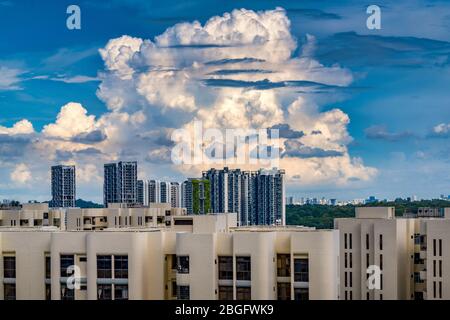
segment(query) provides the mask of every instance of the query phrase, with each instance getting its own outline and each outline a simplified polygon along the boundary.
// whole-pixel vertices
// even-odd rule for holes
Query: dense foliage
[[[334,218],[354,217],[355,213],[355,206],[353,205],[340,206],[318,205],[286,205],[286,216],[287,224],[292,225],[301,225],[319,228],[333,228],[333,222]],[[419,207],[426,207],[439,208],[450,207],[450,202],[443,200],[434,200],[410,201],[399,199],[391,202],[377,202],[359,206],[394,206],[396,209],[396,215],[401,216],[406,212],[415,213]]]

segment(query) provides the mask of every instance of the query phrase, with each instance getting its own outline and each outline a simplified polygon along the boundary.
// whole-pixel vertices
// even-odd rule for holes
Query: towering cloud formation
[[[96,166],[107,160],[129,157],[140,161],[151,176],[170,175],[180,170],[189,175],[197,175],[205,166],[177,167],[170,164],[170,152],[174,142],[170,139],[173,129],[192,128],[193,121],[202,120],[204,128],[281,128],[280,142],[282,154],[280,166],[284,168],[291,183],[312,184],[326,183],[343,184],[351,180],[370,180],[376,173],[376,169],[364,166],[362,160],[349,155],[347,146],[352,140],[347,131],[349,117],[337,108],[322,112],[314,100],[318,91],[347,86],[353,81],[351,72],[338,66],[324,66],[314,58],[315,38],[309,34],[303,48],[298,48],[297,41],[290,32],[290,21],[282,8],[269,11],[257,12],[243,9],[213,17],[202,26],[198,21],[177,24],[152,40],[135,38],[127,35],[111,40],[99,51],[106,69],[99,73],[100,83],[97,94],[110,110],[97,119],[89,115],[84,107],[76,103],[70,103],[63,107],[55,122],[44,127],[33,147],[42,158],[75,162],[83,167],[83,180],[90,176],[98,177],[93,167],[85,165],[95,159]],[[0,132],[28,126],[28,131],[33,132],[31,124],[21,123],[9,129],[0,127]]]
[[[319,88],[350,85],[352,78],[350,71],[336,66],[326,67],[313,59],[315,38],[309,35],[300,53],[296,56],[297,42],[290,32],[290,22],[282,8],[270,11],[258,12],[242,9],[211,18],[203,25],[196,21],[191,23],[180,23],[168,29],[152,41],[123,36],[109,41],[100,51],[107,70],[103,75],[97,95],[104,100],[111,112],[142,113],[145,118],[144,124],[146,128],[176,129],[181,127],[192,128],[192,120],[202,120],[204,127],[233,128],[267,128],[279,125],[284,125],[305,134],[294,138],[281,138],[283,157],[280,164],[287,169],[288,176],[302,183],[334,182],[344,183],[350,179],[369,180],[375,173],[375,169],[365,167],[360,159],[352,159],[348,154],[347,145],[351,140],[347,130],[348,116],[338,109],[321,113],[312,98],[300,95],[299,91],[313,92]],[[168,146],[155,145],[158,150],[149,150],[151,155],[164,153]],[[201,170],[189,166],[189,170]]]

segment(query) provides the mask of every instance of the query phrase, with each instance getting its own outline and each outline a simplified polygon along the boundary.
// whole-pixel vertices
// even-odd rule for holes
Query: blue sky
[[[445,1],[375,1],[382,9],[382,30],[368,30],[366,24],[368,3],[357,1],[163,1],[82,1],[0,1],[0,145],[0,198],[34,199],[43,200],[49,198],[48,173],[45,168],[52,164],[70,160],[79,163],[84,176],[80,178],[78,196],[101,202],[101,163],[134,155],[130,143],[95,141],[104,145],[85,144],[84,150],[78,145],[57,145],[56,138],[70,139],[58,130],[44,132],[45,126],[55,122],[63,106],[71,102],[79,103],[97,122],[85,128],[86,134],[96,131],[113,132],[105,126],[102,116],[121,111],[137,118],[144,113],[146,120],[135,122],[137,135],[157,127],[160,131],[178,126],[169,120],[188,117],[185,107],[153,112],[153,106],[162,104],[166,100],[140,102],[123,92],[125,101],[136,102],[136,109],[133,105],[117,108],[100,93],[117,92],[123,84],[113,84],[117,70],[106,64],[98,50],[105,47],[109,40],[124,36],[153,40],[177,23],[199,21],[202,26],[212,17],[243,8],[255,11],[273,10],[280,6],[290,23],[290,34],[297,44],[291,51],[291,57],[298,57],[310,42],[315,46],[311,57],[302,56],[320,63],[324,77],[333,77],[326,86],[310,91],[297,88],[296,95],[315,105],[314,113],[307,116],[316,120],[338,108],[350,119],[344,128],[351,139],[336,137],[336,150],[363,161],[364,168],[360,170],[353,166],[328,178],[313,179],[300,172],[301,180],[288,186],[288,193],[301,196],[336,197],[340,199],[362,198],[372,195],[382,198],[416,196],[428,198],[450,193],[450,107],[450,4]],[[150,142],[143,159],[141,176],[180,180],[189,173],[169,166],[157,153],[159,140]],[[72,3],[81,7],[81,30],[67,30],[66,25],[66,9]],[[14,133],[9,129],[25,118],[33,125],[33,131]],[[113,147],[121,148],[113,160],[104,154]],[[340,166],[330,162],[320,164],[324,177],[328,167]],[[290,126],[306,133],[293,119],[285,118]],[[100,151],[101,157],[82,158],[78,153],[93,155]],[[179,66],[184,53],[173,53]],[[36,139],[45,144],[27,149]],[[308,146],[305,138],[300,145],[317,150],[317,145]],[[28,152],[19,153],[16,149],[25,144]],[[196,102],[207,97],[195,92]],[[296,166],[311,165],[305,161],[291,164]],[[351,74],[351,82],[342,80],[346,74]],[[51,156],[45,152],[46,148],[55,148]],[[153,94],[145,87],[146,98]],[[94,162],[96,168],[85,165],[90,161]],[[284,99],[292,101],[292,91]],[[339,71],[330,70],[338,65]],[[308,42],[307,35],[315,39]],[[98,177],[91,181],[89,175]]]

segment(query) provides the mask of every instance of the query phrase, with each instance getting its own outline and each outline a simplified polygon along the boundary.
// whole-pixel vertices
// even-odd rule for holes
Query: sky
[[[170,158],[175,143],[172,134],[179,128],[192,133],[194,121],[202,121],[204,128],[280,128],[280,167],[286,170],[287,194],[308,197],[323,197],[343,199],[365,198],[372,194],[380,199],[402,197],[434,198],[450,194],[450,4],[446,1],[377,1],[365,4],[360,1],[141,1],[135,0],[91,1],[23,1],[1,0],[0,5],[0,166],[0,199],[50,200],[50,165],[75,163],[77,170],[77,197],[102,203],[103,163],[133,159],[139,162],[139,178],[181,181],[185,178],[197,176],[211,165],[175,165]],[[77,4],[81,11],[81,30],[69,30],[66,25],[67,6]],[[368,30],[366,9],[372,3],[381,8],[381,29]],[[256,166],[242,166],[254,170]]]

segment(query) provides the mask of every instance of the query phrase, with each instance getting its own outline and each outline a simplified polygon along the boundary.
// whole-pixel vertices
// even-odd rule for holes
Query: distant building
[[[76,183],[75,166],[57,165],[59,166],[51,166],[51,182],[52,196],[51,207],[75,207],[76,195]]]
[[[180,183],[176,182],[171,182],[170,185],[170,202],[172,207],[180,207],[181,205],[181,190]]]
[[[203,179],[190,178],[183,183],[182,188],[182,207],[186,208],[188,214],[206,214],[211,212],[210,201],[210,183],[207,179]]]
[[[145,206],[148,206],[149,204],[149,181],[147,180],[138,180],[137,183],[137,200],[138,204]]]
[[[161,182],[160,183],[160,201],[158,202],[165,203],[170,203],[171,201],[171,186],[170,182],[163,181]]]
[[[149,183],[149,190],[148,188],[149,196],[149,203],[160,203],[160,182],[156,180],[150,180]]]
[[[243,226],[248,225],[285,225],[285,205],[286,201],[285,196],[284,171],[275,169],[269,170],[262,169],[258,171],[242,171],[238,169],[229,170],[226,166],[223,170],[211,169],[203,172],[202,179],[209,181],[210,187],[211,212],[216,213],[222,212],[237,213],[239,225]]]
[[[286,197],[286,204],[288,205],[292,205],[294,204],[294,200],[292,196],[288,196],[290,197]]]
[[[366,199],[365,203],[373,203],[378,202],[378,199],[374,196],[369,196],[368,199]]]
[[[105,208],[110,203],[121,203],[136,204],[138,199],[137,198],[137,162],[133,161],[127,162],[120,162],[116,163],[104,164],[104,202]]]

